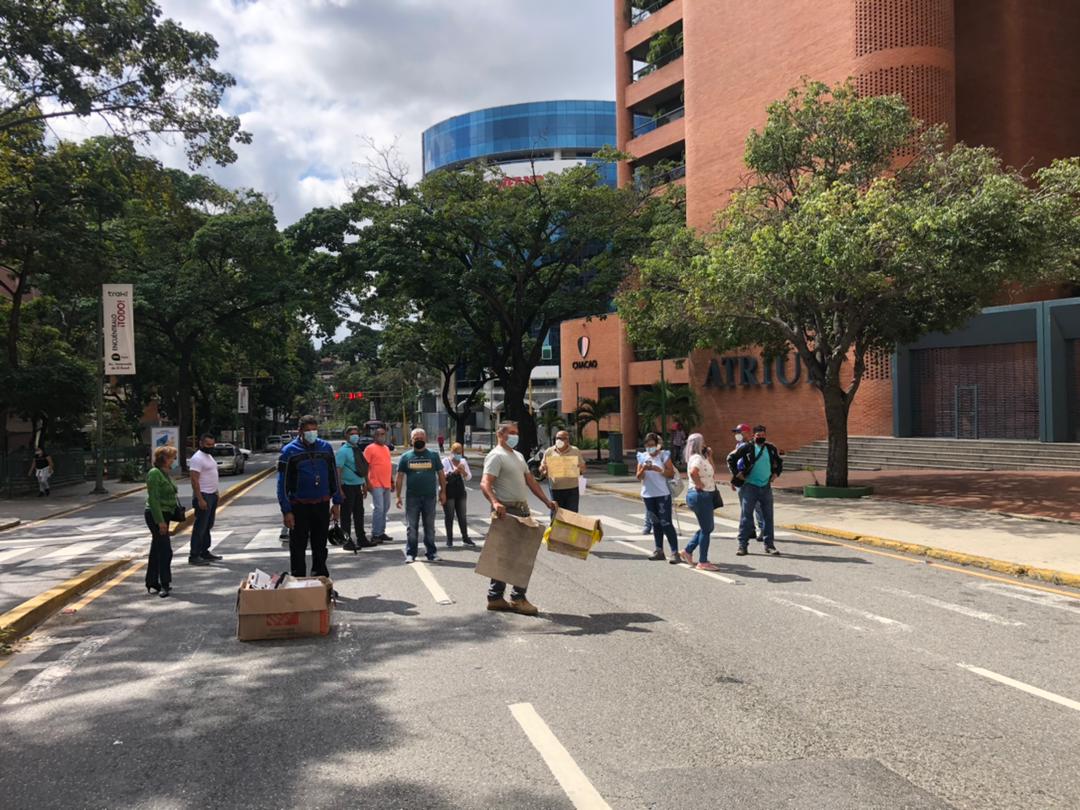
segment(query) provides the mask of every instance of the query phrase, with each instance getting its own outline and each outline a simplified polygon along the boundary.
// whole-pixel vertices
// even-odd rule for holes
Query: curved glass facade
[[[429,128],[422,135],[424,174],[443,168],[453,168],[478,160],[504,162],[529,158],[550,159],[557,149],[565,160],[581,160],[602,147],[616,145],[615,103],[611,101],[583,100],[560,100],[517,104],[484,109],[452,117]]]

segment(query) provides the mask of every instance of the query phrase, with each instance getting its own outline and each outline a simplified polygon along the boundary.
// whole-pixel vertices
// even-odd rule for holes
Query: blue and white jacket
[[[334,452],[329,442],[318,438],[313,445],[307,445],[300,436],[283,448],[278,461],[277,495],[281,513],[287,514],[293,511],[293,505],[301,503],[324,503],[330,501],[339,505],[342,501]]]

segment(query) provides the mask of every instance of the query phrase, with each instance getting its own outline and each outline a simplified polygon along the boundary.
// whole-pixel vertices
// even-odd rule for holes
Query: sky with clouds
[[[398,150],[415,175],[420,169],[420,133],[429,126],[452,115],[492,105],[558,98],[614,98],[613,17],[611,0],[159,0],[165,13],[190,28],[213,33],[220,46],[219,67],[233,74],[239,84],[226,98],[226,110],[241,116],[243,128],[255,136],[252,145],[239,147],[240,158],[233,166],[208,172],[226,185],[258,188],[272,199],[282,226],[291,223],[313,207],[335,204],[347,196],[347,182],[356,176],[370,154],[365,137],[386,145],[398,139]],[[170,164],[186,166],[180,149],[157,145],[153,150]]]

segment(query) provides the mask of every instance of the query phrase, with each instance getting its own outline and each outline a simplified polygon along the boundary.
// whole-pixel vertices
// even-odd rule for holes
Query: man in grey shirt
[[[490,451],[485,460],[481,485],[481,491],[491,504],[497,520],[507,514],[525,517],[530,515],[528,496],[530,491],[550,510],[555,510],[555,504],[550,500],[530,473],[524,457],[515,449],[518,442],[518,427],[516,422],[505,422],[500,424],[497,431],[498,445]],[[509,603],[504,597],[506,582],[491,580],[488,592],[488,611],[510,611],[532,616],[536,616],[539,610],[526,599],[526,589],[513,586]]]

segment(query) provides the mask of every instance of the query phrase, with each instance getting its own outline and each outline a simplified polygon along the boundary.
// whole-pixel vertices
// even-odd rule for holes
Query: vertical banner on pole
[[[249,414],[249,388],[243,385],[239,385],[237,390],[238,392],[237,414]]]
[[[102,288],[104,344],[104,371],[107,376],[136,374],[134,343],[134,325],[133,284],[104,284]]]

